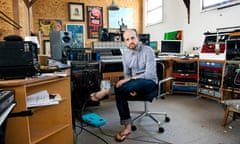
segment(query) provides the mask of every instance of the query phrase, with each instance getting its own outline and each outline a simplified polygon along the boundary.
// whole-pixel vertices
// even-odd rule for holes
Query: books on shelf
[[[59,103],[62,99],[62,97],[58,94],[49,94],[47,90],[44,90],[30,95],[28,96],[27,97],[27,107],[29,108],[34,107],[45,106],[50,105],[59,104]]]

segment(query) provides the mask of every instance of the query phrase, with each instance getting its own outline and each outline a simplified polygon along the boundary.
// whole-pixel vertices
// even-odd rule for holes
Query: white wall
[[[187,19],[187,10],[184,4],[183,0],[164,0],[164,10],[163,23],[158,24],[146,27],[143,28],[144,33],[151,33],[151,40],[158,41],[162,40],[164,36],[164,32],[167,32],[177,30],[183,30],[183,50],[189,53],[192,52],[192,47],[199,46],[199,47],[203,44],[204,37],[203,33],[208,31],[212,32],[216,32],[217,28],[227,27],[240,26],[240,19],[239,15],[240,11],[240,5],[229,8],[219,10],[215,10],[204,12],[200,12],[200,0],[192,0],[190,3],[190,24],[188,24]]]

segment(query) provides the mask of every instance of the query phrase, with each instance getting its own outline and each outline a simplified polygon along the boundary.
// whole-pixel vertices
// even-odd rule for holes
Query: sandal
[[[97,97],[96,96],[96,92],[95,92],[91,94],[90,97],[91,101],[95,101],[96,102],[101,100]]]
[[[120,132],[115,136],[115,140],[119,142],[123,142],[128,136],[129,134],[130,136],[131,132],[129,132],[125,134],[121,132]]]
[[[90,97],[91,101],[93,101],[98,102],[98,101],[107,99],[109,96],[107,95],[102,98],[100,98],[96,96],[97,94],[97,92],[95,92],[91,94]]]

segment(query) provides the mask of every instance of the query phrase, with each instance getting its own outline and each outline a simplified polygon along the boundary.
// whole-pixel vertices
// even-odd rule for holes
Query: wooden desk
[[[63,78],[55,77],[34,78],[26,79],[12,80],[0,81],[0,88],[6,89],[10,89],[15,90],[15,96],[17,105],[12,112],[20,112],[28,110],[26,102],[26,97],[34,93],[44,90],[46,90],[50,93],[59,93],[63,99],[60,103],[55,105],[32,108],[30,109],[34,112],[32,116],[16,117],[7,119],[6,140],[6,144],[73,144],[72,118],[71,107],[70,77],[68,76]]]
[[[124,77],[124,75],[122,71],[118,71],[120,72],[106,72],[102,73],[102,79],[105,80],[110,80],[111,85],[112,84],[116,84],[117,81],[121,79],[120,78]],[[172,67],[172,63],[171,58],[170,58],[164,57],[166,58],[156,59],[156,61],[160,61],[160,62],[164,63],[165,67],[165,70],[164,77],[170,77],[171,75]],[[167,91],[170,91],[171,87],[170,85],[172,84],[170,82],[166,82],[166,83],[165,87]]]

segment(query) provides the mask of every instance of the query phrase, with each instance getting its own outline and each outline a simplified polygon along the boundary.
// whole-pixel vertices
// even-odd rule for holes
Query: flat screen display
[[[161,43],[161,53],[170,54],[181,54],[182,52],[182,40],[162,40]]]
[[[158,46],[158,42],[156,41],[150,41],[150,47],[155,50],[157,50]]]

